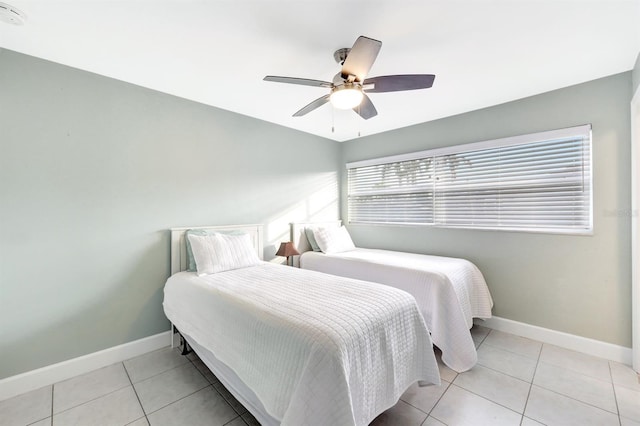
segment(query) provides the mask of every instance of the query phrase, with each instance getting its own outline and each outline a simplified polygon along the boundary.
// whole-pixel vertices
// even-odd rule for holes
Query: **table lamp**
[[[289,257],[300,254],[295,247],[293,243],[294,242],[282,242],[277,252],[276,251],[276,256],[279,256],[286,257],[286,264],[289,265]],[[293,266],[293,263],[290,265]]]

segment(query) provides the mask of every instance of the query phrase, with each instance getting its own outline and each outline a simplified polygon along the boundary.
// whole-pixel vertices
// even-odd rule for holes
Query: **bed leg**
[[[177,333],[180,339],[178,348],[179,347],[181,354],[182,355],[186,355],[192,351],[192,350],[188,343],[184,338],[177,328],[172,324],[172,349],[174,346],[173,342],[174,340],[174,334],[176,334]]]
[[[186,355],[192,351],[192,350],[188,343],[180,333],[180,345],[181,355]]]

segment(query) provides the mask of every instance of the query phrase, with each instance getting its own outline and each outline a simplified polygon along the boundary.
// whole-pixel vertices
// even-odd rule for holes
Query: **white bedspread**
[[[270,415],[281,420],[282,425],[367,425],[381,412],[394,405],[405,390],[414,382],[439,383],[439,374],[429,334],[413,297],[394,288],[274,264],[264,263],[257,266],[198,277],[194,273],[182,272],[174,275],[166,282],[164,305],[166,316],[180,329],[195,339],[235,372],[244,383],[255,392]]]
[[[478,268],[472,263],[463,259],[381,250],[358,248],[358,249],[341,253],[329,254],[314,252],[304,252],[299,260],[301,268],[385,284],[406,291],[414,296],[424,317],[434,343],[441,349],[443,362],[451,368],[459,372],[465,371],[473,367],[477,361],[477,353],[469,330],[473,324],[473,318],[490,318],[493,302],[484,278]]]

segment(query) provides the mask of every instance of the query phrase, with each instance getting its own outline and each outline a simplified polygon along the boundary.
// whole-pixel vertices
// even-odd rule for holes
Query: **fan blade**
[[[377,115],[377,111],[370,99],[365,93],[363,99],[360,105],[359,105],[352,109],[364,119],[367,120]]]
[[[432,87],[436,75],[428,74],[411,74],[409,75],[393,75],[374,77],[364,80],[363,85],[373,84],[374,88],[366,89],[367,93],[374,93],[391,92],[424,89]]]
[[[329,101],[330,94],[328,94],[315,100],[304,107],[298,111],[294,114],[293,113],[293,117],[299,117],[305,115],[310,112],[318,108],[323,105]]]
[[[310,86],[331,88],[333,87],[333,83],[317,80],[300,78],[277,76],[267,76],[262,80],[267,81],[293,84]]]
[[[356,76],[357,81],[362,82],[365,78],[374,62],[376,59],[381,47],[381,42],[361,35],[356,41],[350,51],[343,65],[341,73],[345,79],[347,75],[352,75]]]

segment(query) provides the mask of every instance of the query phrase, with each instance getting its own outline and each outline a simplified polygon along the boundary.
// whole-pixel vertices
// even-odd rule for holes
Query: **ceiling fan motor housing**
[[[351,48],[343,48],[336,50],[334,53],[334,58],[337,63],[342,66],[348,55],[351,50]]]

